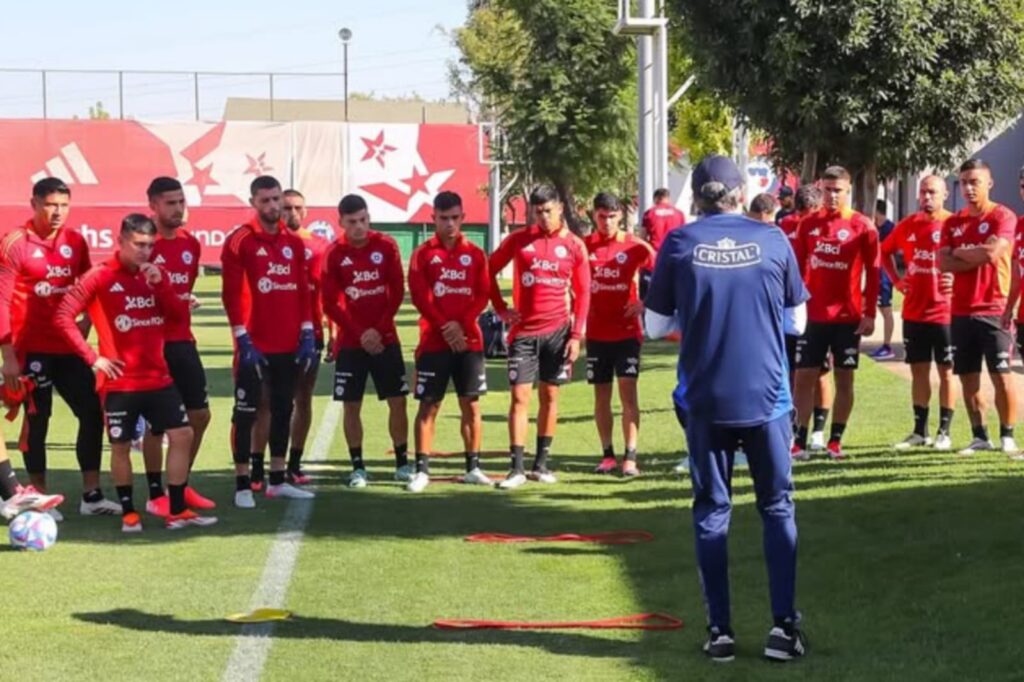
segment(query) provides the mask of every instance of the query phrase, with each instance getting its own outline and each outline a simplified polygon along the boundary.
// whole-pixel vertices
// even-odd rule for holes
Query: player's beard
[[[275,225],[280,222],[282,213],[279,208],[269,211],[260,213],[259,216],[262,221],[267,224]]]

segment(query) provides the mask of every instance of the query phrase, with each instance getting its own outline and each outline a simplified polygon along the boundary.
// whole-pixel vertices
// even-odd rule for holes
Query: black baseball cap
[[[745,184],[744,176],[731,158],[720,155],[711,155],[706,157],[694,168],[691,178],[691,188],[696,195],[704,185],[713,182],[718,182],[725,186],[729,192]]]
[[[781,198],[794,196],[794,191],[790,186],[783,185],[779,190],[778,195]]]

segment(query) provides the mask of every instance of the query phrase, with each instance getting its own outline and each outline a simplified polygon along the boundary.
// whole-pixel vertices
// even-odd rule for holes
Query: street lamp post
[[[343,68],[344,90],[344,118],[346,122],[349,120],[349,112],[348,105],[349,101],[348,90],[348,44],[352,37],[352,31],[346,27],[339,30],[338,35],[343,45]]]

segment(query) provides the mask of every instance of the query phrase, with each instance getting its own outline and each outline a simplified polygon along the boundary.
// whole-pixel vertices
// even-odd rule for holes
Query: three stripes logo
[[[38,172],[31,177],[31,181],[34,183],[51,176],[62,179],[68,184],[95,185],[99,184],[98,179],[76,143],[73,142],[61,148],[59,153],[45,163],[45,169]]]

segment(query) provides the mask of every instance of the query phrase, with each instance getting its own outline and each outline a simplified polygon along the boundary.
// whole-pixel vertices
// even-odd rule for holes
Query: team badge
[[[73,255],[73,250],[69,245],[65,244],[59,248],[59,252],[62,257],[66,259],[70,259]]]
[[[559,245],[555,247],[555,253],[558,258],[565,258],[568,254],[567,250],[563,245]]]
[[[467,254],[463,254],[459,257],[459,261],[462,266],[469,266],[471,263],[471,257]]]
[[[381,264],[383,261],[383,255],[379,252],[374,251],[371,255],[371,261],[375,264]]]
[[[291,248],[287,246],[282,248],[282,255],[287,259],[291,259],[293,256],[293,252]]]

